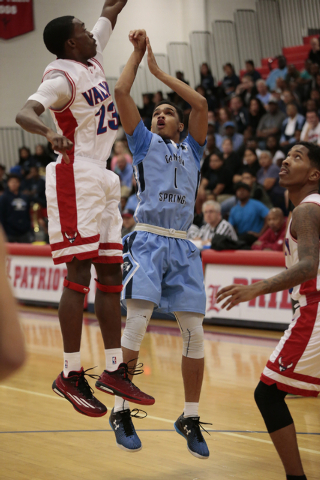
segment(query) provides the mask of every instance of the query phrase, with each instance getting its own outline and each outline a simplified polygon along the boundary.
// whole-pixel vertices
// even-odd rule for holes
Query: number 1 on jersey
[[[177,190],[178,189],[177,182],[177,167],[175,167],[174,180],[174,186]]]

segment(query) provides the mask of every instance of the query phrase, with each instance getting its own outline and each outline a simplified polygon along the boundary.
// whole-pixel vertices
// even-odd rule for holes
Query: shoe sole
[[[145,400],[140,400],[135,397],[130,396],[125,394],[124,393],[117,390],[98,381],[97,381],[95,385],[96,388],[101,391],[110,395],[116,395],[121,397],[124,399],[137,404],[149,406],[153,405],[155,403],[155,399]]]
[[[197,458],[204,460],[209,458],[209,454],[208,456],[202,456],[199,454],[195,452],[194,452],[190,449],[188,445],[187,444],[187,448],[190,453]],[[180,435],[187,441],[187,438],[181,432],[177,426],[175,422],[174,425],[174,427],[177,433]]]
[[[118,443],[116,439],[116,443],[118,447],[122,450],[127,452],[134,453],[142,450],[142,446],[136,449],[129,449]],[[112,430],[113,432],[114,430],[112,426],[112,423],[110,421],[110,417],[109,419],[109,424]]]
[[[52,385],[52,389],[56,394],[65,399],[70,403],[76,411],[86,416],[93,417],[101,417],[107,414],[107,408],[105,412],[96,414],[97,413],[90,413],[92,414],[86,413],[81,410],[67,397],[65,395],[57,386],[55,380]]]

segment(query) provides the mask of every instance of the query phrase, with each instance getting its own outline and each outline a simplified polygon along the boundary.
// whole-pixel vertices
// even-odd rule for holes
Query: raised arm
[[[319,246],[320,224],[320,208],[315,204],[309,203],[305,203],[296,208],[292,215],[292,220],[291,231],[297,237],[299,262],[292,267],[273,277],[258,282],[249,286],[231,285],[220,290],[217,295],[217,301],[219,302],[227,298],[222,307],[228,310],[242,302],[248,301],[258,296],[288,289],[312,279],[316,278],[319,264]]]
[[[134,50],[122,72],[115,86],[114,95],[115,93],[115,99],[123,128],[128,135],[132,135],[134,131],[141,119],[138,109],[130,94],[131,89],[140,63],[141,63],[143,57],[146,49],[146,32],[143,30],[130,31],[129,38],[134,47]]]
[[[112,25],[112,29],[114,28],[117,20],[118,15],[122,10],[126,4],[128,0],[106,0],[103,7],[102,11],[101,16],[109,19]]]
[[[39,102],[32,100],[28,100],[26,103],[18,113],[16,117],[16,122],[25,130],[31,133],[43,135],[52,145],[54,150],[62,153],[65,163],[71,163],[66,152],[72,148],[73,144],[70,140],[65,137],[60,135],[45,125],[39,117],[45,110],[44,106]]]
[[[175,92],[187,102],[192,108],[189,119],[189,132],[194,139],[202,146],[205,142],[207,134],[208,118],[208,107],[207,100],[185,83],[167,74],[160,69],[157,65],[150,43],[148,36],[146,40],[148,53],[148,65],[151,73]]]

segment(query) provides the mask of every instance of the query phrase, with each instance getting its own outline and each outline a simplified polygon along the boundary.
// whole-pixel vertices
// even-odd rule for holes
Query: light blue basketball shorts
[[[184,311],[205,314],[206,300],[202,264],[198,248],[188,240],[171,238],[142,231],[134,231],[123,238],[124,249],[123,254],[123,290],[121,296],[121,304],[126,307],[126,299],[139,299],[153,302],[157,311],[164,313]]]

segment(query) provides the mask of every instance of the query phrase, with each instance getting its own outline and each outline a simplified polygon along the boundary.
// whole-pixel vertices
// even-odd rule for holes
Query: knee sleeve
[[[269,434],[294,423],[292,417],[285,401],[286,392],[277,389],[276,384],[268,385],[260,381],[254,393],[254,398],[263,418]]]
[[[63,283],[64,287],[68,288],[75,291],[85,294],[89,293],[90,289],[89,287],[85,286],[72,282],[71,282],[65,278]]]
[[[183,356],[196,359],[200,359],[204,357],[204,335],[202,323],[203,323],[203,315],[201,314],[189,312],[174,312],[176,318],[182,335],[183,343]]]
[[[142,300],[127,300],[127,317],[126,324],[121,340],[121,346],[134,351],[139,351],[143,339],[150,319],[155,305],[151,302]]]
[[[106,293],[117,293],[121,292],[123,288],[122,284],[120,285],[104,285],[100,283],[97,279],[95,279],[96,285],[99,290]]]

